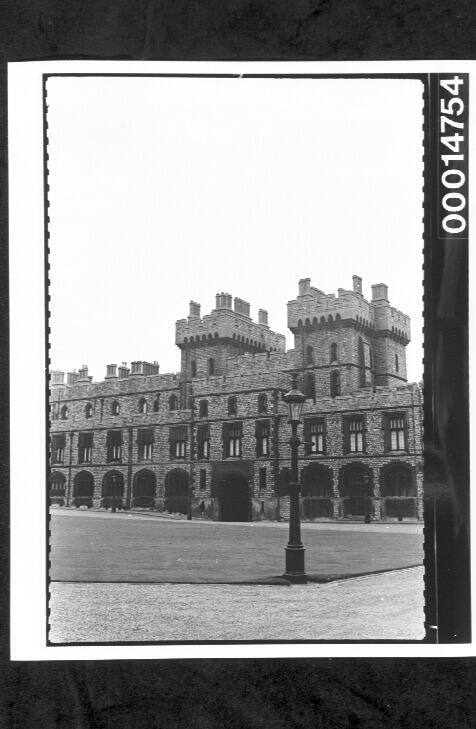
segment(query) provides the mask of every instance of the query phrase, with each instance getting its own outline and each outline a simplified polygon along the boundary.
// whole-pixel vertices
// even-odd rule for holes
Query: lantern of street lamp
[[[306,399],[305,395],[297,388],[297,375],[295,372],[293,375],[292,389],[286,394],[282,396],[288,407],[289,423],[298,425],[301,421],[303,406]]]

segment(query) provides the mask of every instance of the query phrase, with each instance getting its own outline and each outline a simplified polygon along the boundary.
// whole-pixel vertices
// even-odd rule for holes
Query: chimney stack
[[[258,314],[258,324],[268,326],[268,313],[267,311],[263,309],[259,309]]]
[[[121,366],[118,367],[118,377],[121,379],[127,378],[129,375],[129,370],[127,367],[125,362],[123,362]]]
[[[304,278],[299,281],[299,294],[300,296],[305,295],[310,293],[310,287],[311,279],[309,278]]]
[[[69,385],[73,385],[77,382],[79,378],[79,374],[75,371],[67,373],[67,384]]]
[[[51,373],[51,385],[63,385],[64,383],[64,372],[57,370],[53,370]]]
[[[200,318],[200,313],[201,307],[199,303],[190,300],[189,305],[189,318]]]
[[[360,295],[362,295],[362,279],[360,276],[354,275],[352,277],[353,285],[353,289],[354,293],[356,293]]]
[[[117,365],[115,364],[108,364],[107,367],[106,379],[113,378],[117,377]]]
[[[249,318],[250,316],[250,304],[247,302],[235,296],[234,301],[234,311],[245,316]]]
[[[88,366],[86,365],[82,365],[82,366],[79,370],[78,381],[89,381],[88,372]]]
[[[223,293],[216,294],[216,309],[232,309],[232,297],[230,294],[221,292]]]
[[[388,302],[388,286],[382,283],[371,286],[372,292],[372,302],[379,301],[384,301]]]

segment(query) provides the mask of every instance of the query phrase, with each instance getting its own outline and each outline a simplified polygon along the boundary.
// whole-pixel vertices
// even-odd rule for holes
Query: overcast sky
[[[174,343],[174,320],[187,317],[190,298],[202,304],[202,316],[214,308],[216,292],[225,291],[249,301],[253,320],[259,308],[268,309],[270,328],[285,334],[288,348],[293,346],[292,335],[286,328],[286,302],[297,295],[297,281],[304,276],[328,294],[352,286],[352,274],[362,275],[364,296],[371,297],[371,283],[388,283],[390,303],[411,317],[412,341],[407,349],[408,379],[422,378],[422,191],[423,179],[422,84],[416,80],[349,80],[229,79],[61,77],[48,79],[48,113],[50,209],[51,355],[53,369],[71,371],[86,363],[95,379],[103,379],[107,364],[135,360],[159,361],[161,372],[179,371],[180,354]]]

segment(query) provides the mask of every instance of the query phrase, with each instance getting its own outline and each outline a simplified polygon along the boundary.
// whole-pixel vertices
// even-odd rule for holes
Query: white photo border
[[[135,62],[52,61],[9,64],[9,164],[10,272],[11,418],[11,656],[13,660],[74,660],[253,657],[395,657],[418,656],[424,657],[473,655],[472,644],[382,643],[241,644],[181,644],[47,646],[47,571],[45,545],[47,537],[47,519],[37,517],[44,514],[46,486],[45,447],[48,419],[46,410],[47,358],[45,319],[48,273],[45,269],[45,205],[43,145],[44,141],[43,117],[44,107],[43,86],[45,74],[205,74],[284,74],[354,75],[423,74],[451,71],[470,74],[470,97],[474,95],[476,84],[476,63],[464,61],[373,62]],[[33,435],[27,459],[23,456],[21,439],[24,428],[24,414],[34,413],[31,431]],[[38,464],[38,472],[43,474],[44,482],[29,483],[28,472],[31,463]],[[476,153],[470,137],[470,176],[473,180]],[[475,295],[470,286],[470,322],[474,315]],[[474,523],[474,504],[471,504],[471,523]],[[472,572],[472,586],[476,583]]]

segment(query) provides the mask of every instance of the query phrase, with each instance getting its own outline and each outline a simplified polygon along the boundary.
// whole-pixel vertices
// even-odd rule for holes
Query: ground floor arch
[[[154,473],[148,469],[144,469],[135,474],[133,485],[133,496],[132,503],[133,507],[150,508],[154,506],[156,487],[156,478]]]
[[[373,494],[372,473],[369,467],[360,463],[351,463],[341,469],[339,477],[339,489],[342,499],[343,517],[362,516],[372,515],[372,500]]]
[[[383,504],[385,515],[390,518],[413,518],[417,516],[416,482],[414,470],[408,463],[398,461],[383,467],[380,474],[380,489],[381,495],[384,499]]]
[[[321,464],[310,464],[302,471],[302,515],[304,519],[328,518],[332,518],[333,514],[333,475],[331,470],[327,467]]]
[[[57,504],[61,506],[64,505],[65,500],[66,486],[66,479],[63,473],[57,471],[53,471],[50,476],[49,499],[49,504]]]
[[[249,483],[245,475],[233,472],[224,475],[220,481],[218,487],[219,517],[219,521],[242,522],[249,521],[251,517],[251,499]]]
[[[189,475],[184,469],[174,469],[167,474],[165,481],[165,510],[171,513],[178,513],[187,514],[189,510],[189,502],[190,498],[189,487]]]
[[[93,504],[94,478],[92,474],[88,471],[81,471],[75,475],[73,486],[73,505],[77,507],[85,505],[89,508],[91,508]]]
[[[102,487],[102,498],[101,505],[105,508],[123,508],[124,478],[121,472],[113,470],[106,473],[103,478]]]

